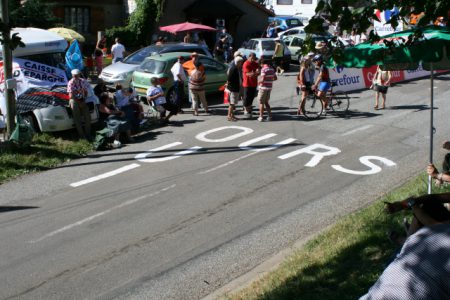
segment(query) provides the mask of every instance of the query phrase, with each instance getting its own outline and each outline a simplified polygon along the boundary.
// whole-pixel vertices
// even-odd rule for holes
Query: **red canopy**
[[[164,31],[169,32],[174,34],[179,32],[192,31],[216,31],[216,29],[212,27],[200,24],[185,22],[186,23],[182,23],[165,26],[158,28],[162,31]]]

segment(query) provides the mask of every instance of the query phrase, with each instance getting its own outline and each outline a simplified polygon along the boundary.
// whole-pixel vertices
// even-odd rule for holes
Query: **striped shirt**
[[[273,86],[273,81],[277,79],[276,75],[275,74],[275,70],[270,66],[266,64],[262,66],[261,73],[261,80],[259,84],[260,86],[259,88],[262,90],[271,90]]]
[[[189,79],[189,88],[190,90],[199,91],[203,91],[204,89],[205,78],[204,73],[198,70],[195,70],[191,75]]]

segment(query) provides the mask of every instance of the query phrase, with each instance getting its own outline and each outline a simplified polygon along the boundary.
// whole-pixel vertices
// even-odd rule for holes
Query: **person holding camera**
[[[82,72],[78,69],[71,70],[72,78],[68,83],[67,87],[67,91],[69,94],[69,104],[72,111],[73,119],[80,138],[85,139],[91,141],[91,120],[90,115],[89,108],[86,102],[86,98],[88,94],[88,82],[84,79],[80,77],[81,73]],[[83,120],[84,122],[84,132],[83,129]]]

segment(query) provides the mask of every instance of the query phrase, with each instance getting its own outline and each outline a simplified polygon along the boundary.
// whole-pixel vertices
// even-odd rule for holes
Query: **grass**
[[[92,150],[92,145],[83,140],[77,141],[66,140],[60,137],[53,136],[49,134],[35,134],[31,147],[25,148],[20,148],[8,143],[0,144],[0,184],[12,179],[16,178],[24,174],[46,170],[71,160],[83,157]]]
[[[395,215],[385,215],[383,201],[393,201],[400,200],[412,195],[419,195],[427,193],[426,176],[422,175],[412,180],[403,186],[391,192],[370,206],[343,218],[330,228],[307,243],[303,248],[296,251],[289,257],[274,271],[263,276],[248,287],[233,294],[224,295],[223,299],[234,300],[240,299],[277,300],[300,299],[316,300],[331,299],[357,299],[368,291],[392,258],[398,248],[387,239],[387,232],[391,229],[402,230],[402,221],[404,217],[410,216],[410,212],[402,212]],[[449,192],[450,188],[446,187],[435,192]]]

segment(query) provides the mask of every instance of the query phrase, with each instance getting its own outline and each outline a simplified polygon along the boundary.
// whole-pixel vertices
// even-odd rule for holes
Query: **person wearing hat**
[[[161,86],[158,85],[158,80],[155,76],[150,79],[151,85],[147,90],[146,94],[147,98],[149,104],[153,104],[160,114],[161,121],[165,123],[169,122],[169,120],[173,115],[177,115],[178,108],[170,103],[166,100],[164,92]],[[165,116],[167,111],[169,111],[169,115]]]
[[[85,101],[88,94],[88,82],[84,79],[80,77],[81,73],[79,69],[74,69],[71,71],[72,77],[69,81],[67,87],[67,91],[69,95],[69,104],[72,111],[73,120],[79,136],[79,138],[84,139],[91,140],[91,120],[89,108]],[[83,129],[83,119],[84,121],[84,132]]]
[[[208,105],[206,100],[204,84],[205,84],[206,78],[204,71],[202,71],[202,64],[197,60],[194,65],[195,69],[194,70],[189,78],[189,86],[188,84],[190,96],[192,100],[193,115],[198,116],[199,103],[200,101],[205,111],[205,113],[209,113],[208,109]]]
[[[281,75],[284,73],[284,69],[282,68],[284,61],[283,62],[284,52],[284,46],[281,42],[281,40],[280,38],[276,38],[275,41],[276,45],[275,46],[274,54],[272,58],[276,67],[276,73],[277,75]]]
[[[179,56],[177,60],[171,69],[171,72],[173,76],[174,81],[173,88],[176,94],[176,100],[174,104],[178,107],[178,112],[183,113],[182,108],[182,101],[184,97],[184,83],[185,83],[187,79],[186,74],[184,70],[182,65],[184,61],[184,57],[180,56]]]
[[[323,54],[321,55],[325,54],[327,49],[326,48],[326,43],[323,41],[317,41],[315,47],[316,51],[317,49],[318,54]]]
[[[301,100],[298,108],[297,115],[303,115],[304,111],[304,107],[306,98],[311,91],[311,89],[314,79],[315,71],[315,67],[312,62],[312,57],[313,59],[314,53],[310,51],[306,56],[301,59],[300,64],[300,70],[297,76],[297,94],[300,94],[301,90]]]
[[[326,95],[327,91],[331,88],[331,83],[329,71],[327,67],[325,65],[323,61],[324,60],[322,54],[318,54],[314,56],[312,60],[315,65],[319,70],[319,74],[315,82],[312,87],[312,90],[316,90],[317,91],[317,95],[321,100],[323,104],[324,109],[328,110],[328,99]]]

